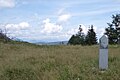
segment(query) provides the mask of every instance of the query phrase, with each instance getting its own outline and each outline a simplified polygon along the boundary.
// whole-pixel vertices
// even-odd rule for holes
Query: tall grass
[[[109,49],[109,66],[108,70],[104,71],[100,71],[98,68],[98,52],[99,46],[73,46],[67,45],[69,46],[39,46],[27,44],[14,44],[9,44],[0,43],[0,80],[120,80],[120,46],[110,46]]]

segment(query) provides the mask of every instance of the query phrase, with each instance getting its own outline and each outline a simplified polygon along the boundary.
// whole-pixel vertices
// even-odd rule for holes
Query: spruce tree
[[[69,44],[76,45],[80,44],[80,40],[79,36],[75,35],[72,35],[72,36],[68,42]]]
[[[110,45],[111,44],[115,44],[119,43],[120,45],[120,14],[115,14],[117,15],[112,15],[112,19],[113,19],[111,23],[107,23],[109,27],[105,29],[106,32],[104,33],[108,36],[109,40]]]
[[[72,36],[68,42],[68,44],[77,45],[85,45],[85,36],[83,32],[82,31],[81,25],[80,24],[79,30],[77,34],[73,35]]]
[[[89,28],[88,32],[86,36],[86,40],[85,38],[86,45],[92,45],[97,44],[97,39],[96,34],[93,28],[93,25],[91,25],[90,30]]]

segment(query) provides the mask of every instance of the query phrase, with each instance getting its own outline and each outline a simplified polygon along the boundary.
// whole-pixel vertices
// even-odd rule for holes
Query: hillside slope
[[[24,43],[20,44],[16,43],[12,44],[8,44],[0,43],[0,80],[120,80],[120,47],[114,46],[110,46],[109,49],[109,69],[106,71],[100,71],[98,68],[98,46],[55,46],[38,46],[30,44]]]

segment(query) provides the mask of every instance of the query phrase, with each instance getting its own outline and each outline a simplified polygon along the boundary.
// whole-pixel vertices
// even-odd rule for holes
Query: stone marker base
[[[108,49],[100,49],[99,52],[99,69],[104,70],[106,70],[108,67]]]

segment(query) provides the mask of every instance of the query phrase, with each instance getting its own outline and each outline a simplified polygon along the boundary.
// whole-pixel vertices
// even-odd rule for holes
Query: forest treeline
[[[75,45],[94,45],[98,43],[97,41],[98,41],[96,36],[96,32],[94,31],[94,27],[92,24],[88,30],[87,35],[85,35],[82,31],[81,25],[79,25],[79,29],[78,33],[75,34],[71,36],[71,37],[68,42],[68,44]],[[104,34],[108,36],[109,42],[109,44],[120,44],[120,14],[115,14],[117,15],[112,15],[112,21],[110,23],[106,23],[109,25],[107,26],[109,27],[105,28],[105,33]]]

